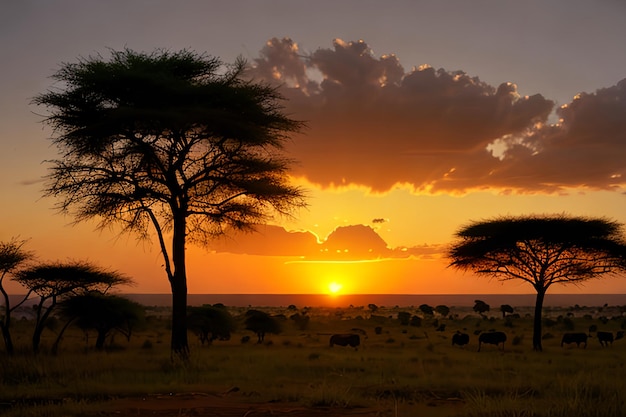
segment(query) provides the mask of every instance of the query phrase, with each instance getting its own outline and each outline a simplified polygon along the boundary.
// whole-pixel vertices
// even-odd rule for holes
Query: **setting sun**
[[[331,282],[328,287],[330,293],[333,294],[338,294],[342,288],[342,285],[336,282]]]

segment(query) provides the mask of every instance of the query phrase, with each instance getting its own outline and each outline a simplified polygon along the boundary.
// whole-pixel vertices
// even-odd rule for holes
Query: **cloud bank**
[[[495,87],[465,73],[422,65],[406,70],[394,54],[377,56],[364,41],[333,40],[332,48],[322,48],[304,55],[293,40],[275,38],[268,41],[251,66],[250,76],[280,85],[288,114],[309,124],[306,133],[288,145],[288,153],[298,161],[293,173],[323,188],[352,185],[364,186],[375,192],[386,192],[399,185],[407,186],[420,193],[465,193],[477,190],[493,190],[518,193],[548,193],[563,192],[575,187],[593,189],[614,189],[624,185],[626,150],[626,78],[613,86],[578,95],[568,104],[556,109],[553,101],[540,95],[520,96],[515,83],[505,82]]]
[[[255,233],[231,232],[209,243],[209,249],[216,252],[264,256],[294,257],[304,261],[353,261],[395,259],[414,257],[429,257],[441,253],[442,248],[438,246],[428,246],[389,248],[387,244],[369,225],[355,225],[338,227],[321,242],[312,232],[290,231],[278,226],[264,225],[257,227]]]

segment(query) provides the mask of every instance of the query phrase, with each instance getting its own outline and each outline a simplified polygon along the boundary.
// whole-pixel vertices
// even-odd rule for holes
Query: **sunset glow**
[[[131,2],[123,14],[114,8],[62,3],[35,8],[13,1],[4,14],[13,17],[0,42],[8,48],[1,83],[0,188],[7,204],[0,205],[0,241],[19,235],[40,261],[85,260],[130,276],[137,284],[121,291],[164,294],[171,291],[157,241],[149,230],[150,240],[137,240],[137,234],[119,235],[121,228],[97,229],[96,221],[72,226],[75,217],[59,215],[51,209],[59,200],[42,196],[42,178],[49,174],[47,161],[59,158],[49,139],[55,134],[41,123],[48,111],[28,103],[47,89],[59,88],[49,76],[62,63],[127,47],[140,51],[190,49],[232,63],[241,55],[249,62],[248,77],[274,85],[285,99],[277,104],[289,117],[306,123],[306,129],[285,142],[285,157],[294,162],[286,174],[306,195],[307,207],[260,225],[254,233],[228,232],[202,246],[187,241],[188,293],[412,294],[484,293],[533,293],[532,287],[491,281],[449,269],[445,251],[458,229],[470,221],[500,216],[552,213],[604,217],[626,224],[626,144],[624,140],[626,105],[626,55],[619,53],[626,35],[621,5],[612,1],[600,7],[560,0],[541,5],[546,19],[536,19],[536,9],[516,1],[486,13],[471,2],[455,1],[455,7],[407,2],[392,9],[379,21],[379,6],[351,0],[321,7],[314,2],[299,2],[291,12],[279,13],[261,1],[244,8],[239,1],[225,2],[216,14],[209,2],[197,2],[182,11],[169,1],[150,8],[150,26],[135,24],[146,11]],[[559,287],[557,292],[626,293],[626,278],[620,276],[591,281],[582,287]],[[586,20],[592,15],[588,31],[570,31],[571,20]],[[58,16],[63,31],[51,30],[50,16]],[[182,22],[175,31],[166,30],[173,15]],[[24,290],[10,280],[6,285],[11,293]],[[118,21],[115,29],[101,22]],[[450,19],[453,8],[462,19]],[[559,44],[557,59],[552,46]]]
[[[335,295],[339,293],[343,287],[342,284],[338,283],[333,281],[333,282],[330,283],[328,287],[330,293]]]

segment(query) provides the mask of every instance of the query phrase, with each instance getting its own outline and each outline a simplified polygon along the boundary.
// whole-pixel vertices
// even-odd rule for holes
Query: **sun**
[[[334,281],[328,285],[328,287],[330,294],[336,295],[337,294],[341,291],[343,285]]]

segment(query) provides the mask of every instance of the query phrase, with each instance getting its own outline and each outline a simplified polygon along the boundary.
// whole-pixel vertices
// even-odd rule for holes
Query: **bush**
[[[411,317],[411,313],[403,311],[399,312],[398,311],[397,317],[400,324],[405,326],[408,325],[409,325]]]

